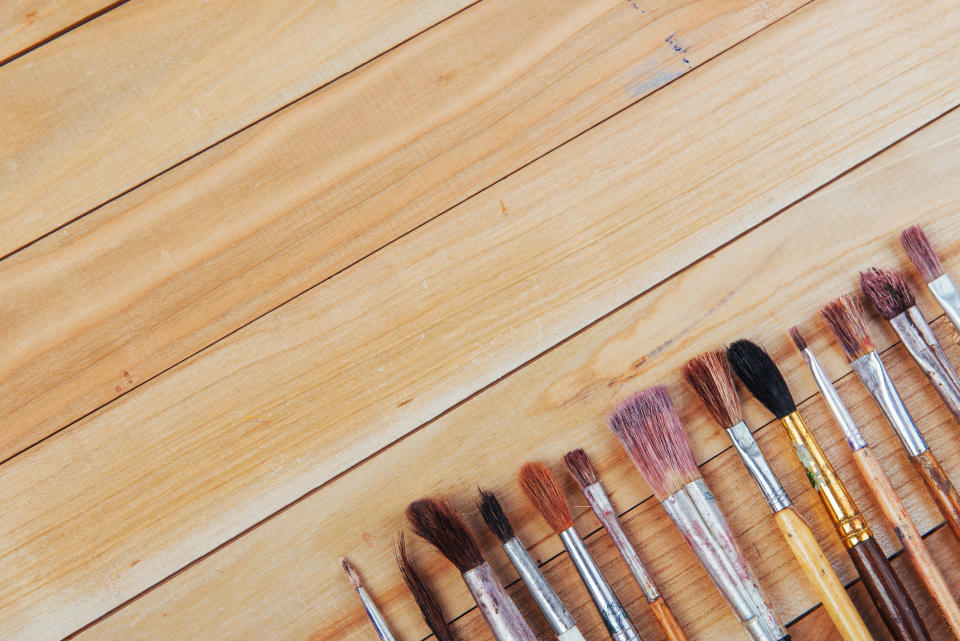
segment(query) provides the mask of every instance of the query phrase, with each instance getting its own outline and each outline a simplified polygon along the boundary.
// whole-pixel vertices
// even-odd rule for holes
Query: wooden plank
[[[755,0],[721,3],[674,0],[644,14],[617,0],[518,3],[492,0],[469,9],[356,72],[0,263],[0,319],[5,329],[5,357],[0,365],[0,411],[9,425],[0,435],[1,461],[279,305],[627,105],[688,67],[666,41],[688,43],[690,65],[697,65],[799,4],[792,0],[757,7]],[[483,31],[485,47],[474,46],[474,34]],[[476,89],[465,100],[464,78]]]
[[[104,11],[117,4],[117,0],[7,0],[4,4],[4,9],[0,16],[0,64],[28,49]]]
[[[0,138],[4,140],[3,169],[0,179],[0,225],[5,231],[0,247],[2,257],[352,69],[468,5],[470,0],[394,0],[390,2],[308,2],[304,0],[213,2],[198,0],[151,0],[125,4],[0,68]]]
[[[513,364],[588,322],[684,262],[730,237],[838,169],[952,99],[949,68],[935,74],[936,52],[909,53],[916,29],[945,31],[935,42],[948,46],[951,35],[934,4],[902,13],[890,4],[880,8],[827,2],[813,11],[800,11],[705,68],[678,81],[669,94],[693,111],[757,127],[752,157],[742,145],[732,153],[739,162],[734,168],[719,123],[712,138],[696,140],[696,150],[665,149],[670,159],[653,156],[636,165],[638,122],[650,127],[644,140],[655,147],[655,134],[677,142],[679,108],[662,117],[666,92],[661,92],[487,192],[485,196],[411,234],[378,255],[234,335],[197,358],[0,467],[7,516],[2,534],[3,602],[11,604],[4,625],[18,636],[53,635],[122,601],[344,469],[416,423],[512,369]],[[800,82],[811,96],[806,74],[840,83],[827,95],[790,102],[824,135],[796,137],[789,113],[758,114],[758,104]],[[847,29],[884,33],[883,47],[830,48],[820,56],[805,50],[814,35],[842,42]],[[785,55],[804,59],[799,81],[782,59],[743,79],[744,58]],[[664,184],[681,191],[639,221],[629,212],[643,198],[671,198]],[[349,341],[362,340],[358,347],[373,366],[353,380],[342,375],[357,363]],[[522,207],[512,216],[488,212],[503,194]],[[787,178],[769,170],[788,157],[799,174]],[[841,69],[855,64],[868,86],[858,87]],[[355,285],[365,272],[373,275],[382,294]],[[370,393],[397,400],[387,416],[387,402],[367,405]],[[903,72],[924,59],[924,78]],[[853,117],[868,103],[873,122]],[[697,212],[676,227],[676,212]],[[877,93],[875,73],[890,78]],[[432,427],[404,440],[437,435]],[[393,333],[379,335],[389,315]],[[410,392],[428,397],[403,404]],[[552,290],[535,288],[539,276]],[[443,360],[430,345],[444,345]],[[531,274],[531,261],[545,266]],[[351,402],[337,405],[335,393]],[[530,229],[549,230],[531,237]]]

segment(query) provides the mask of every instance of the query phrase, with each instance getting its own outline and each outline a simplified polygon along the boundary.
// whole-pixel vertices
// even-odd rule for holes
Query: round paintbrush
[[[425,622],[438,641],[455,641],[451,630],[443,614],[437,595],[417,570],[409,556],[406,547],[404,534],[401,530],[398,534],[395,552],[396,558],[401,574],[419,609]]]
[[[901,244],[926,283],[929,290],[945,312],[957,331],[960,331],[960,293],[949,275],[946,274],[939,257],[919,225],[914,225],[904,230],[900,237]]]
[[[378,636],[383,641],[395,641],[394,637],[385,619],[362,584],[358,574],[346,558],[342,558],[341,563],[342,567],[349,578],[362,603],[366,613]]]

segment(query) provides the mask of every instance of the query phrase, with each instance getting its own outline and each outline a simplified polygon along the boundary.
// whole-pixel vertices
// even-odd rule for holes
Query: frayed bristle
[[[743,420],[740,399],[733,380],[730,366],[723,351],[710,351],[691,359],[682,366],[681,371],[684,378],[693,389],[715,421],[723,428],[729,428]]]
[[[478,488],[480,499],[478,506],[484,521],[501,543],[504,543],[515,536],[512,526],[499,501],[493,492]]]
[[[594,484],[599,481],[597,473],[584,449],[577,449],[567,453],[564,457],[564,461],[571,475],[582,489]]]
[[[422,614],[424,621],[439,641],[455,641],[452,632],[443,614],[437,595],[416,569],[407,552],[403,531],[398,533],[395,553],[397,562],[403,579]]]
[[[430,498],[425,498],[413,502],[407,507],[406,516],[416,534],[432,545],[463,573],[483,564],[483,559],[477,541],[462,518],[454,509],[449,502]]]
[[[657,498],[663,500],[676,492],[689,483],[701,477],[683,427],[666,387],[659,385],[648,388],[621,402],[608,419],[608,424],[619,440]]]
[[[849,361],[854,361],[874,350],[874,345],[867,329],[859,299],[850,294],[839,297],[820,310],[831,332],[837,340]]]
[[[801,332],[797,326],[794,326],[789,329],[789,333],[798,351],[802,352],[807,349],[808,345]]]
[[[346,558],[341,558],[341,564],[345,572],[348,576],[355,589],[361,588],[361,582],[359,576]]]
[[[901,272],[873,268],[861,273],[861,287],[865,295],[881,315],[888,320],[902,313],[915,304],[915,300]]]
[[[566,530],[573,526],[573,518],[562,489],[554,474],[545,466],[537,462],[529,462],[524,464],[519,473],[519,483],[523,493],[556,533]]]
[[[914,225],[902,231],[900,237],[901,244],[913,264],[920,273],[925,282],[929,282],[943,275],[944,271],[940,258],[930,243],[922,229],[919,225]]]
[[[761,347],[750,341],[742,339],[730,345],[727,350],[727,355],[732,368],[738,377],[757,399],[762,404],[779,419],[795,411],[796,406],[789,389],[778,368],[772,359]]]

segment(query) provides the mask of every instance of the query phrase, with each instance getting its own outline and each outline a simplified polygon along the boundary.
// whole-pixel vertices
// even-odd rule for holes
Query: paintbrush
[[[939,257],[919,225],[914,225],[904,230],[900,236],[900,242],[910,259],[927,284],[929,290],[940,305],[956,329],[960,332],[960,293],[950,277],[945,272]]]
[[[848,294],[839,298],[822,309],[823,316],[858,376],[898,436],[905,451],[920,473],[943,516],[956,537],[960,540],[960,496],[933,453],[928,447],[906,407],[874,346],[863,318],[862,311],[857,300]]]
[[[427,541],[456,566],[490,628],[498,641],[536,641],[534,634],[490,566],[484,559],[474,536],[460,516],[448,502],[430,498],[416,500],[407,507],[406,516],[416,534]]]
[[[632,545],[622,527],[616,513],[591,461],[583,449],[577,449],[567,453],[564,457],[564,461],[569,471],[581,489],[593,511],[613,541],[641,589],[661,627],[667,635],[667,641],[689,641],[687,636]]]
[[[346,558],[341,558],[341,564],[345,572],[349,578],[362,603],[365,610],[379,638],[383,641],[396,641],[385,619],[362,584],[359,576]]]
[[[960,639],[960,609],[943,576],[937,567],[917,527],[908,513],[889,478],[844,404],[833,384],[796,326],[790,330],[790,335],[805,361],[828,409],[843,433],[859,471],[902,545],[925,586],[938,604],[956,638]]]
[[[776,365],[763,349],[747,340],[738,340],[728,348],[727,353],[732,369],[758,400],[779,419],[790,438],[812,486],[817,491],[869,593],[891,633],[897,641],[921,641],[930,639],[913,603],[880,547],[861,513],[798,411],[788,387]]]
[[[873,268],[861,274],[861,283],[863,292],[877,310],[891,325],[914,360],[924,373],[955,417],[960,421],[960,382],[935,334],[915,304],[913,295],[900,272]]]
[[[763,455],[753,435],[743,419],[741,403],[726,356],[723,351],[711,351],[696,357],[684,364],[680,372],[703,402],[708,412],[720,426],[724,428],[748,471],[763,495],[780,530],[808,580],[815,588],[827,612],[841,636],[846,641],[872,641],[872,636],[849,596],[844,586],[830,564],[809,527],[796,510]]]
[[[591,597],[613,641],[639,641],[640,638],[621,603],[605,579],[575,528],[569,506],[557,479],[550,470],[540,463],[528,462],[520,470],[518,479],[523,493],[560,538]]]
[[[522,542],[515,534],[511,524],[499,501],[493,493],[479,488],[480,497],[478,507],[484,521],[501,543],[503,549],[531,594],[547,621],[559,641],[584,641],[584,637],[579,630],[573,618],[538,567]]]
[[[728,524],[700,473],[678,416],[666,388],[662,386],[654,386],[640,392],[620,403],[608,419],[608,424],[711,578],[751,638],[757,641],[777,641],[789,638],[761,593],[754,575]]]
[[[455,641],[452,633],[443,614],[437,595],[416,569],[407,552],[405,542],[404,533],[400,530],[396,544],[395,555],[400,571],[405,583],[412,594],[425,622],[438,641]]]

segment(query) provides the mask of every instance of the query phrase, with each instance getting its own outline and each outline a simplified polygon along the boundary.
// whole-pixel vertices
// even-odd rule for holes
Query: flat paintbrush
[[[605,489],[599,479],[597,473],[584,449],[577,449],[567,453],[564,457],[565,464],[582,491],[593,511],[613,541],[641,589],[661,627],[667,636],[667,641],[689,641],[687,636],[627,537],[622,527]]]
[[[362,584],[359,576],[346,558],[342,558],[341,563],[342,567],[349,578],[361,601],[368,617],[381,641],[396,641],[385,619]]]
[[[914,225],[901,232],[900,241],[910,259],[922,276],[930,292],[938,302],[954,326],[956,330],[960,332],[960,293],[951,278],[945,272],[939,257],[919,225]]]
[[[453,634],[444,616],[437,595],[417,570],[409,556],[406,548],[404,535],[402,531],[398,533],[395,552],[396,559],[405,583],[412,594],[426,624],[436,637],[438,641],[454,641]]]
[[[789,638],[760,591],[757,581],[733,533],[699,471],[680,421],[666,387],[654,386],[640,392],[620,403],[608,419],[608,424],[667,513],[673,521],[751,638],[756,641],[777,641]]]
[[[726,356],[723,351],[711,351],[691,359],[681,369],[683,376],[703,402],[708,412],[727,433],[748,471],[763,495],[779,528],[809,582],[816,590],[827,612],[841,636],[845,641],[872,641],[872,636],[842,583],[824,554],[810,528],[798,513],[764,457],[751,431],[743,419],[741,403]]]
[[[872,534],[871,530],[797,409],[789,389],[777,366],[762,348],[747,340],[738,340],[728,348],[727,353],[732,369],[758,400],[779,419],[790,438],[811,485],[817,491],[869,593],[891,633],[897,641],[928,641],[930,637],[913,603]]]
[[[938,604],[956,638],[960,639],[960,610],[942,574],[937,567],[917,527],[908,513],[888,476],[847,409],[830,379],[826,374],[797,327],[792,327],[789,333],[808,366],[825,404],[843,433],[854,460],[867,486],[871,491],[885,517],[891,526],[928,591]]]

